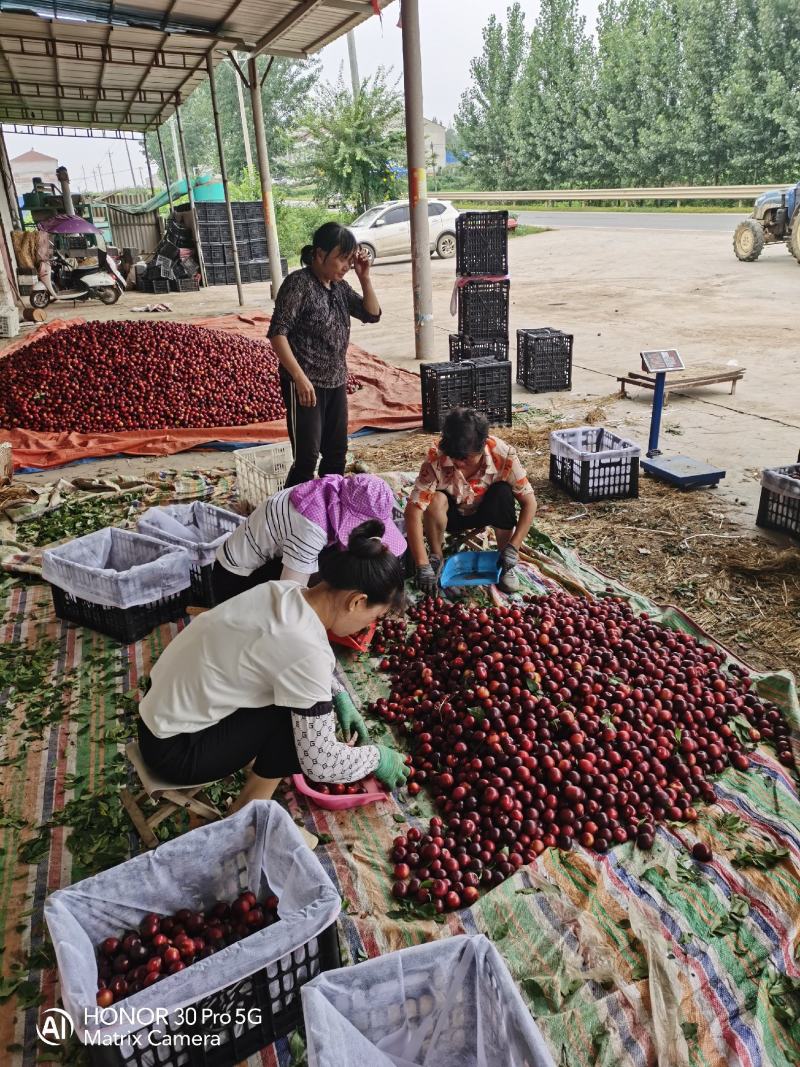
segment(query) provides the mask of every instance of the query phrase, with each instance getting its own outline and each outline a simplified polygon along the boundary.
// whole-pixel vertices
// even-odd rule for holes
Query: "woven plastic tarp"
[[[42,557],[42,575],[46,581],[73,595],[93,603],[110,607],[127,608],[150,603],[183,591],[190,585],[190,556],[184,549],[141,534],[114,527],[105,528],[44,551]]]
[[[63,1002],[83,1042],[90,1033],[102,1037],[123,1036],[136,1032],[147,1009],[171,1014],[264,968],[276,963],[322,933],[337,917],[342,902],[315,854],[304,844],[291,818],[277,803],[255,800],[235,815],[183,835],[100,874],[53,893],[46,901],[44,912],[57,957]],[[120,1013],[109,1013],[113,1021],[105,1025],[101,1017],[95,1023],[97,982],[96,947],[108,936],[118,936],[124,928],[135,928],[147,913],[170,914],[181,908],[205,911],[218,900],[231,900],[248,889],[263,900],[270,892],[278,895],[280,921],[127,998],[124,1003],[134,1021]]]
[[[302,988],[302,996],[310,1067],[497,1067],[555,1067],[554,1062],[500,954],[484,935],[460,936],[395,952],[350,968],[324,973]]]

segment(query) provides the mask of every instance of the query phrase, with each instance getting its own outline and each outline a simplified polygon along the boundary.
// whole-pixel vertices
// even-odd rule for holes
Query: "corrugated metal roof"
[[[216,63],[227,50],[305,58],[374,14],[371,0],[135,0],[121,7],[116,0],[0,0],[0,122],[27,123],[140,131],[159,125],[174,111],[176,98],[184,99],[206,78],[206,58],[210,53]],[[378,0],[383,9],[393,0]]]

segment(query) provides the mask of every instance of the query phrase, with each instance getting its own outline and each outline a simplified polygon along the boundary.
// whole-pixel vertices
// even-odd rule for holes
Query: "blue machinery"
[[[640,461],[641,468],[649,475],[685,490],[706,486],[715,487],[725,475],[725,471],[688,456],[681,455],[663,456],[658,447],[667,373],[686,368],[677,350],[654,350],[641,353],[643,371],[655,374],[655,381],[647,457]]]

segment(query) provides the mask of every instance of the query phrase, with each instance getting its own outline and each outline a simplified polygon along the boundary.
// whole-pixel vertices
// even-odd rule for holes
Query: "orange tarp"
[[[12,443],[15,469],[30,467],[46,468],[59,466],[80,460],[118,454],[163,456],[199,448],[212,442],[250,443],[254,444],[287,439],[286,420],[232,427],[210,427],[199,429],[148,430],[90,435],[75,433],[40,433],[22,429],[0,430],[0,437]],[[421,426],[420,382],[416,375],[386,363],[355,345],[350,345],[348,352],[348,368],[363,387],[349,397],[349,434],[363,429],[402,430]],[[264,340],[269,317],[262,314],[233,315],[192,321],[194,325],[226,330],[260,340]],[[55,320],[43,327],[22,343],[27,344],[45,331],[68,328],[83,320]],[[5,351],[3,356],[22,346],[18,343]]]

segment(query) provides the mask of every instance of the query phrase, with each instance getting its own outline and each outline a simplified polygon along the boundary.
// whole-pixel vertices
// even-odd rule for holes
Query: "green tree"
[[[303,159],[315,183],[318,198],[323,201],[333,198],[358,211],[393,197],[398,187],[396,171],[404,163],[405,149],[402,98],[395,85],[389,85],[387,71],[380,67],[374,78],[363,79],[358,99],[354,101],[350,87],[345,87],[341,73],[335,86],[325,85],[319,88],[312,109],[306,119],[307,134]]]
[[[514,177],[514,162],[510,147],[513,124],[513,95],[526,59],[528,48],[523,12],[519,2],[508,8],[505,27],[492,14],[483,32],[483,53],[470,62],[471,84],[462,96],[455,122],[459,156],[464,162],[469,178],[480,188],[507,188]]]
[[[585,19],[578,12],[578,0],[542,0],[523,71],[513,90],[513,134],[514,172],[518,183],[527,182],[529,187],[563,187],[574,184],[580,165],[585,127],[585,113],[592,86],[594,57],[591,41],[585,30]]]
[[[800,50],[800,6],[793,0],[741,0],[735,60],[720,89],[717,113],[723,138],[728,150],[724,179],[733,182],[786,182],[797,179],[800,168],[800,87],[797,58]]]
[[[308,107],[312,90],[319,77],[320,64],[318,59],[298,61],[275,57],[261,89],[262,102],[271,169],[275,177],[284,177],[290,169],[293,140],[301,116]],[[181,120],[183,125],[189,164],[194,173],[218,174],[219,166],[209,86],[204,81],[181,106]],[[228,59],[217,66],[215,80],[225,156],[230,178],[237,180],[246,169],[243,133],[235,79],[239,77]],[[169,128],[162,127],[162,137],[170,178],[175,181],[177,171]],[[147,133],[145,147],[161,181],[161,160],[155,133]],[[244,94],[246,115],[254,161],[256,153],[249,89]],[[264,56],[256,60],[259,78],[263,77],[267,61]]]

